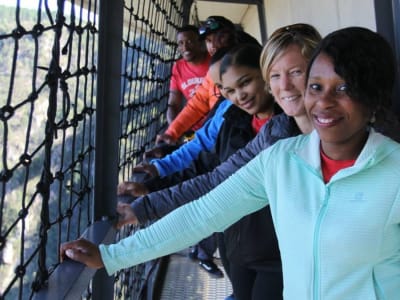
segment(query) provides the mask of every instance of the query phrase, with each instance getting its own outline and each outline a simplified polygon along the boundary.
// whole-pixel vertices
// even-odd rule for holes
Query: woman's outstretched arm
[[[159,257],[166,255],[185,248],[197,242],[215,232],[222,231],[246,215],[258,210],[268,204],[264,186],[264,164],[262,157],[258,156],[248,164],[223,183],[209,193],[197,200],[187,204],[175,210],[149,227],[139,231],[133,235],[120,241],[116,244],[99,246],[101,257],[109,275],[120,269],[125,268]]]

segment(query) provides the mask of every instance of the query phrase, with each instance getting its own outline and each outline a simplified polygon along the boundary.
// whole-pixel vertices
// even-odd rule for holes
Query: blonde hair
[[[318,31],[312,26],[308,24],[298,23],[295,24],[279,28],[270,36],[262,51],[260,58],[260,65],[263,78],[266,83],[267,87],[269,87],[269,75],[272,63],[290,46],[294,44],[299,46],[302,54],[306,60],[310,59],[315,49],[322,38]]]

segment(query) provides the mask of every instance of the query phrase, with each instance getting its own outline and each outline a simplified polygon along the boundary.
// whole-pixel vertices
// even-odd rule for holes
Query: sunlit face
[[[255,115],[260,118],[265,118],[270,114],[269,110],[272,104],[265,90],[265,83],[263,80],[260,69],[256,69],[243,66],[230,66],[222,76],[223,90],[227,98],[240,108],[250,114]]]
[[[177,38],[178,50],[181,55],[183,59],[189,62],[195,61],[199,56],[201,51],[202,46],[198,36],[197,34],[191,31],[186,31],[188,32],[181,32],[177,34]]]
[[[211,56],[214,55],[217,50],[224,47],[227,47],[230,34],[231,33],[224,31],[220,31],[222,32],[217,32],[208,34],[205,38],[206,47],[208,52]]]
[[[319,134],[324,152],[329,156],[329,151],[338,146],[342,147],[345,146],[348,153],[358,154],[366,139],[367,135],[366,127],[371,117],[371,111],[365,106],[351,97],[347,93],[348,87],[345,82],[339,75],[335,73],[333,63],[330,57],[325,54],[321,53],[314,61],[310,70],[305,97],[305,107],[310,118]]]
[[[297,45],[294,44],[285,49],[282,53],[275,58],[271,65],[270,73],[268,74],[268,78],[271,92],[275,99],[275,100],[281,107],[286,114],[293,117],[298,117],[306,114],[304,106],[305,79],[305,75],[307,68],[308,61],[301,53],[301,48]]]

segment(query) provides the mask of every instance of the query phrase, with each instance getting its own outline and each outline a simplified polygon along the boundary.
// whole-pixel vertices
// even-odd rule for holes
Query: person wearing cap
[[[199,28],[200,39],[204,39],[206,44],[207,50],[211,56],[216,52],[216,50],[226,45],[239,44],[237,43],[248,44],[256,44],[260,45],[258,41],[253,37],[249,34],[241,30],[237,29],[235,25],[231,21],[224,17],[220,16],[209,16],[202,27]]]
[[[201,85],[196,90],[194,95],[169,126],[165,132],[157,136],[156,143],[165,142],[163,143],[172,144],[177,142],[181,136],[197,122],[207,115],[218,100],[215,90],[214,84],[208,72]],[[200,38],[205,40],[207,50],[211,56],[220,48],[232,46],[238,43],[255,43],[259,44],[257,40],[246,33],[235,29],[235,25],[229,20],[221,16],[211,16],[206,19],[203,25],[199,30]]]

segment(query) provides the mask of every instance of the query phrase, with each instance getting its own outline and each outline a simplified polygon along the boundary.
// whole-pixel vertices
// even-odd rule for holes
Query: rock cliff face
[[[90,54],[94,47],[86,47],[86,40],[80,43],[71,43],[68,39],[70,31],[66,24],[71,24],[71,4],[66,4],[65,21],[59,41],[59,50],[58,73],[53,74],[49,71],[56,52],[54,51],[57,37],[54,29],[57,13],[55,9],[56,1],[48,1],[49,10],[45,9],[43,0],[41,10],[38,9],[39,1],[20,1],[22,5],[29,5],[29,7],[16,7],[17,1],[8,1],[12,6],[0,6],[0,210],[0,294],[7,299],[28,299],[31,292],[31,287],[38,270],[39,253],[46,255],[45,262],[41,261],[42,268],[49,268],[58,262],[57,252],[60,232],[76,235],[82,222],[77,218],[66,217],[68,207],[78,199],[76,192],[88,201],[89,197],[81,189],[84,175],[92,182],[91,176],[87,176],[92,160],[87,158],[89,145],[94,145],[94,135],[90,136],[87,124],[95,126],[89,115],[81,112],[96,100],[89,100],[90,96],[94,97],[95,77],[79,73],[86,63],[91,69],[98,52]],[[56,86],[57,90],[55,97],[51,100],[50,85]],[[43,174],[47,174],[49,182],[47,187],[43,185]],[[82,211],[87,217],[89,205],[85,204]],[[49,124],[54,128],[52,136],[48,135]],[[63,55],[61,47],[69,45]],[[49,115],[51,105],[53,105],[53,116]],[[96,39],[89,39],[88,43],[94,43]],[[52,122],[48,123],[49,118],[53,118]]]

